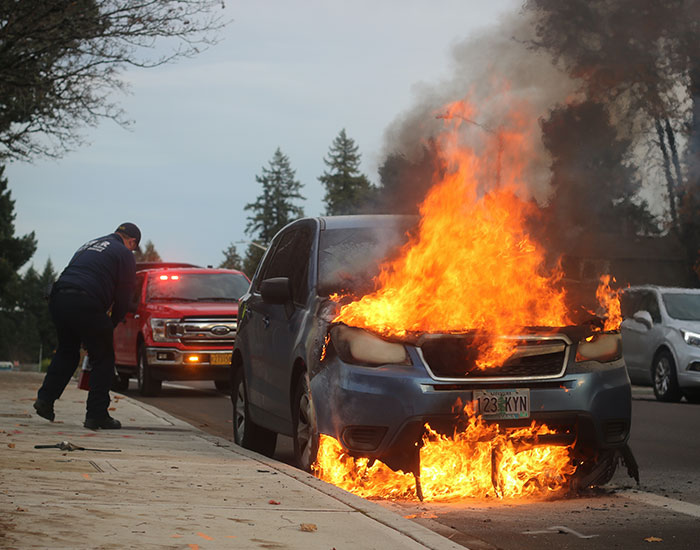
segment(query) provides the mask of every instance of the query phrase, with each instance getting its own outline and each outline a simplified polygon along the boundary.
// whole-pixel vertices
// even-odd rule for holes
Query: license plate
[[[520,389],[507,389],[479,390],[473,392],[473,399],[475,412],[486,419],[507,419],[528,418],[530,415],[530,396],[528,388]]]
[[[210,364],[215,365],[230,365],[231,361],[232,353],[225,353],[223,354],[210,354]]]

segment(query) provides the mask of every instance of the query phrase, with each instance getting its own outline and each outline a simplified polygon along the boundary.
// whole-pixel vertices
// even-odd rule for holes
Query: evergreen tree
[[[301,193],[302,184],[295,179],[295,172],[290,165],[289,158],[277,148],[268,166],[262,168],[262,175],[256,175],[256,181],[262,186],[262,192],[253,203],[246,204],[245,209],[252,213],[247,217],[246,234],[263,247],[268,245],[276,233],[291,221],[304,216],[303,208],[294,204],[295,200],[305,200]],[[244,270],[247,275],[251,276],[264,251],[258,246],[250,245],[247,250],[244,265]]]
[[[376,198],[376,190],[365,175],[360,173],[359,168],[361,156],[358,152],[358,147],[354,141],[346,135],[345,129],[342,129],[331,145],[328,156],[323,159],[329,170],[325,171],[318,179],[325,187],[326,191],[324,198],[327,215],[339,215],[359,213],[369,211],[371,202]]]
[[[15,218],[14,207],[14,202],[11,198],[7,180],[4,176],[4,166],[0,166],[0,358],[12,360],[24,360],[29,358],[22,355],[23,338],[36,332],[35,327],[27,325],[20,309],[20,302],[23,295],[22,277],[18,274],[18,270],[31,258],[36,249],[36,240],[33,232],[21,237],[16,237],[14,223]]]
[[[243,272],[250,278],[252,278],[256,270],[259,263],[262,258],[265,251],[259,247],[252,244],[248,246],[246,252],[246,256],[243,263]]]
[[[159,254],[156,250],[152,241],[148,240],[145,244],[143,252],[140,246],[134,251],[135,261],[138,262],[161,262],[162,260]]]
[[[4,174],[5,167],[0,165],[0,309],[13,307],[13,300],[17,299],[17,295],[11,296],[11,287],[16,286],[18,279],[17,271],[33,256],[37,244],[34,231],[21,237],[15,237],[14,233],[15,229],[14,224],[15,217],[14,208],[14,202],[11,198],[11,193],[8,189],[8,182]]]
[[[219,267],[229,269],[242,270],[243,266],[243,261],[238,253],[235,245],[231,243],[226,250],[223,251],[224,259],[220,264]]]

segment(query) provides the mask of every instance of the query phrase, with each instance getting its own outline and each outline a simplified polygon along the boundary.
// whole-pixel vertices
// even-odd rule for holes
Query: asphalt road
[[[605,488],[572,498],[538,502],[468,501],[446,503],[390,502],[382,501],[383,505],[432,529],[473,550],[546,550],[606,548],[635,549],[647,546],[680,550],[700,548],[700,438],[697,433],[700,422],[700,406],[683,402],[674,404],[656,402],[649,388],[634,387],[633,416],[630,444],[640,466],[640,486],[628,477],[624,468],[619,468],[613,480]],[[161,397],[143,398],[132,388],[126,394],[162,409],[210,433],[232,440],[231,404],[229,396],[219,393],[210,382],[165,382]],[[289,464],[292,459],[291,438],[279,437],[275,458]]]

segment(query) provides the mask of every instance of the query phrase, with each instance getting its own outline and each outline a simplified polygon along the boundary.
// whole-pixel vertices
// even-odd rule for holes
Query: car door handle
[[[270,319],[269,315],[265,315],[263,319],[263,321],[265,328],[269,328],[270,323]]]

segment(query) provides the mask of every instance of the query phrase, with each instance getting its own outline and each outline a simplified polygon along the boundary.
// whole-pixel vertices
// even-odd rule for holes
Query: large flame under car
[[[567,306],[562,270],[558,263],[548,263],[545,251],[529,234],[527,225],[536,223],[539,210],[526,191],[526,165],[531,154],[532,137],[527,134],[522,112],[503,121],[502,127],[482,134],[480,152],[462,142],[462,133],[480,131],[467,125],[479,116],[465,101],[447,107],[444,131],[437,137],[440,176],[420,207],[420,224],[398,257],[382,265],[373,291],[363,296],[335,295],[339,308],[334,324],[366,330],[390,341],[417,340],[434,377],[448,379],[546,378],[564,374],[568,338],[558,329],[577,324]],[[573,456],[573,434],[559,432],[540,422],[514,427],[484,420],[472,403],[455,403],[455,410],[461,420],[451,433],[440,433],[427,423],[418,442],[420,469],[412,474],[394,470],[379,462],[349,455],[336,439],[322,435],[315,472],[318,477],[365,497],[400,498],[415,496],[431,500],[467,497],[539,497],[567,490],[577,466]],[[606,324],[590,330],[589,341],[596,340],[595,331],[615,331],[619,325],[619,302],[608,278],[602,278],[597,297],[601,308],[608,312]]]

